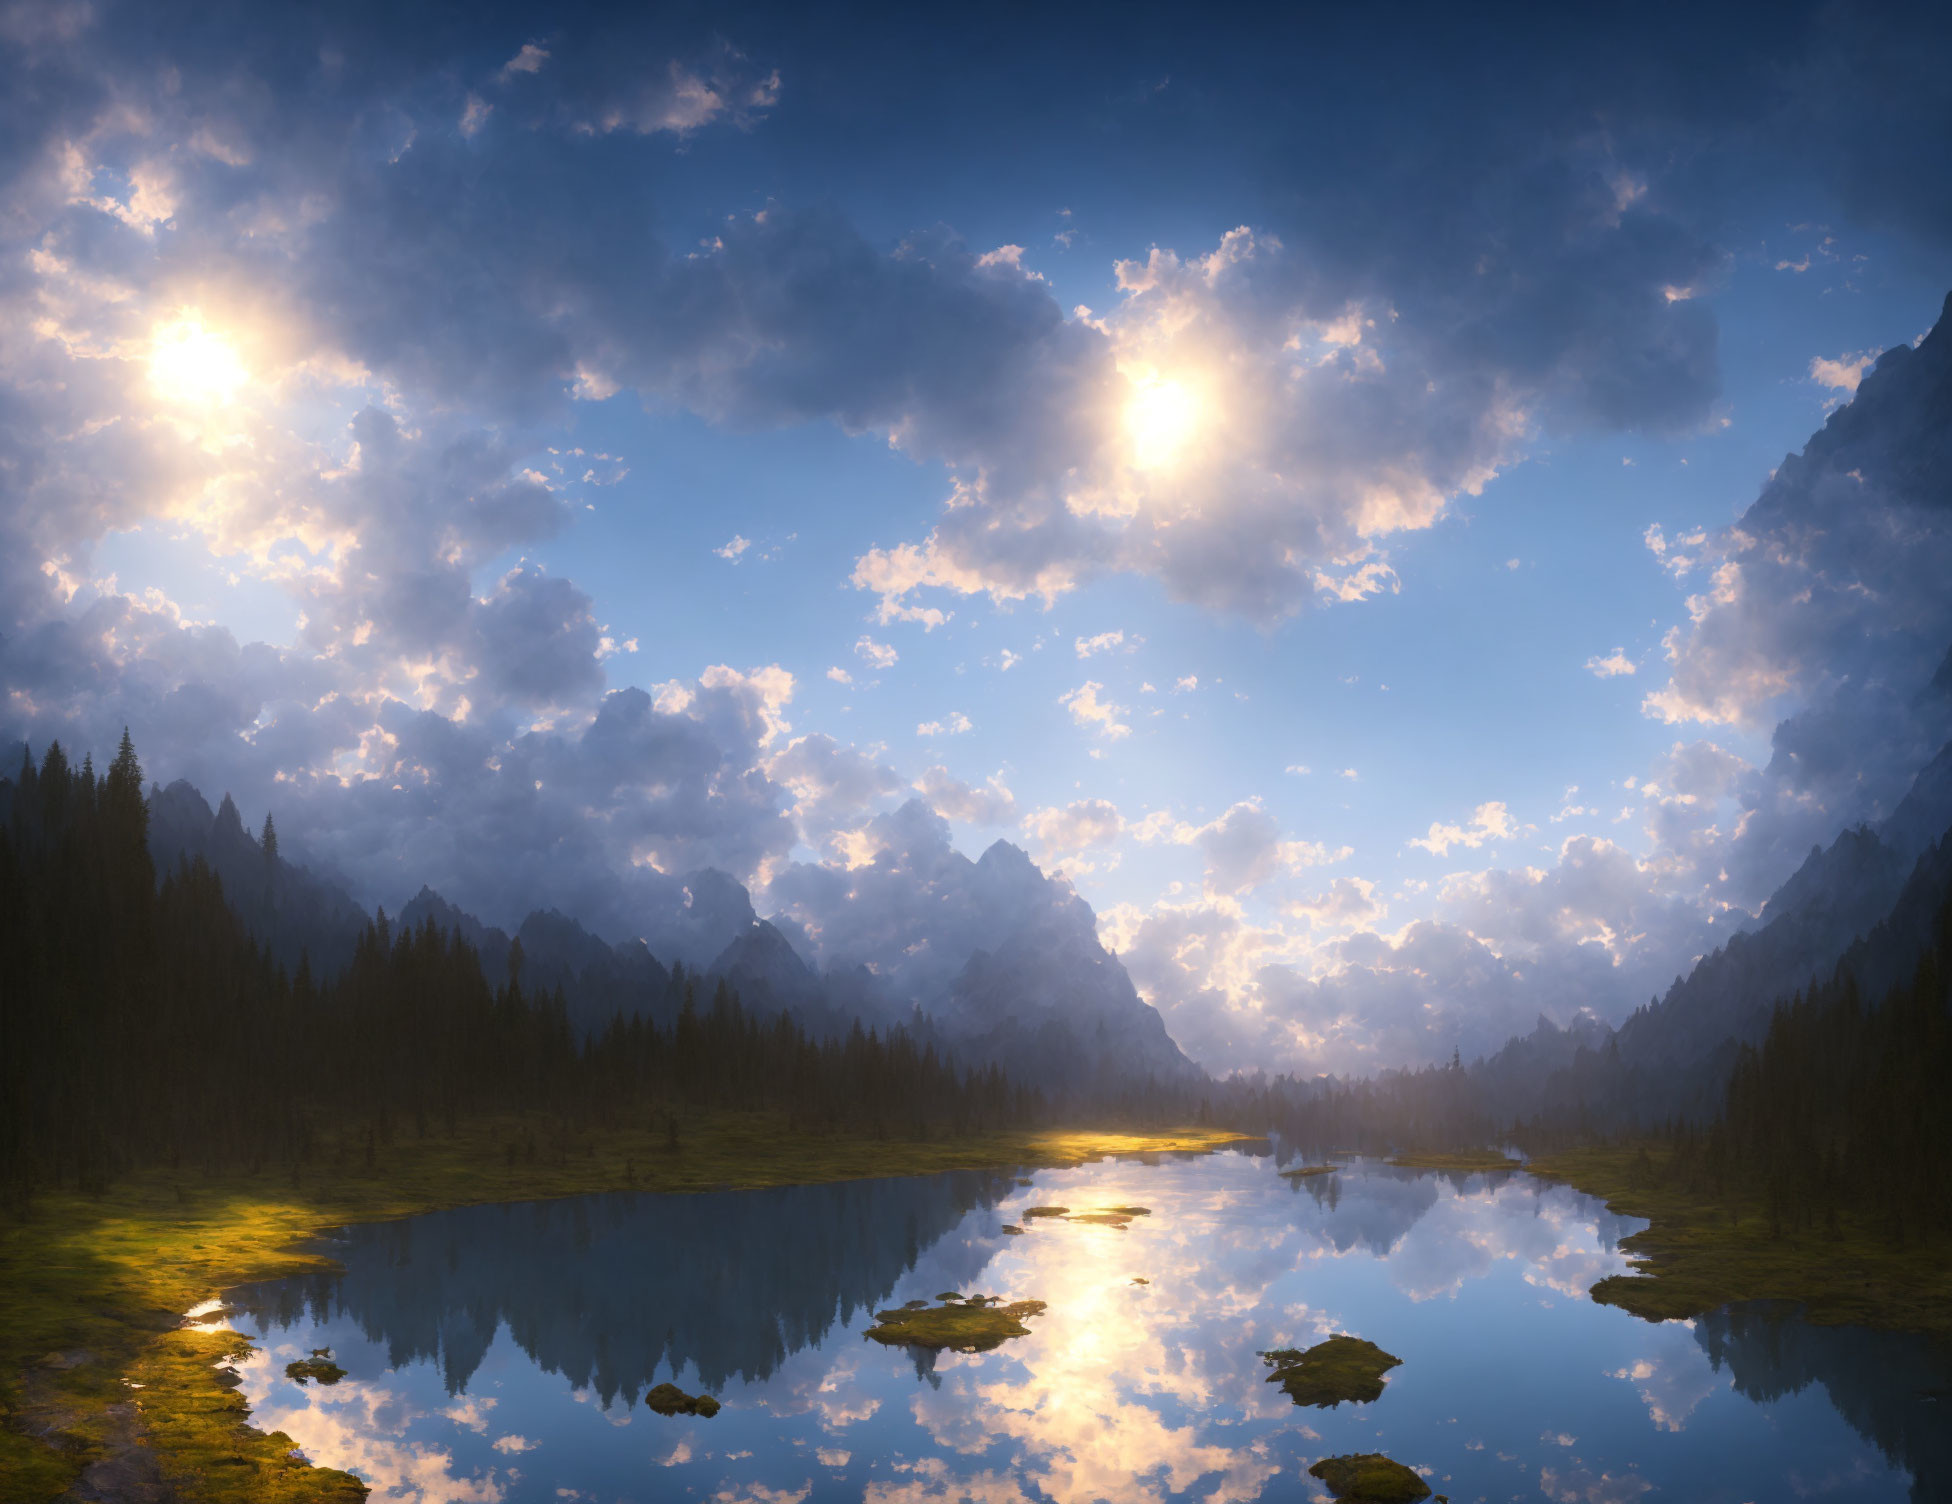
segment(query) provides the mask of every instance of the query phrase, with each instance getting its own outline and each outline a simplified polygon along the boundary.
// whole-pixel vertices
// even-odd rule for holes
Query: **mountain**
[[[1107,1084],[1131,1080],[1194,1081],[1202,1075],[1171,1039],[1159,1014],[1139,997],[1122,964],[1100,945],[1091,908],[1073,893],[1068,900],[1030,907],[1014,930],[997,937],[996,946],[973,951],[935,1017],[948,1036],[979,1057],[997,1061],[1016,1080],[1049,1088],[1071,1083]],[[999,841],[976,864],[985,881],[998,886],[1045,881],[1025,852]]]
[[[673,992],[672,975],[639,939],[612,946],[557,910],[537,910],[526,917],[513,939],[499,928],[485,925],[424,886],[397,916],[400,927],[417,927],[431,919],[438,928],[459,932],[477,950],[485,975],[496,985],[507,979],[516,940],[521,944],[520,982],[526,990],[548,992],[562,989],[571,1025],[583,1036],[599,1030],[615,1016],[647,1016],[667,1025],[682,1002]]]
[[[350,960],[359,934],[371,917],[337,884],[266,850],[244,826],[233,801],[227,793],[214,813],[202,794],[187,781],[179,780],[149,793],[149,847],[159,878],[186,861],[201,857],[221,880],[227,898],[253,938],[290,971],[305,957],[317,975],[333,975]]]
[[[896,949],[928,957],[929,965],[908,970],[861,961],[836,961],[819,973],[801,951],[812,947],[798,921],[759,918],[744,885],[710,869],[686,876],[684,909],[647,927],[651,933],[612,943],[559,910],[536,909],[511,936],[423,886],[390,920],[396,929],[427,924],[462,935],[475,950],[491,984],[505,981],[519,945],[521,983],[529,991],[562,991],[571,1023],[581,1035],[593,1033],[619,1015],[670,1024],[684,1001],[678,967],[695,979],[701,1007],[721,979],[761,1018],[789,1011],[814,1034],[839,1035],[857,1022],[880,1031],[900,1024],[919,1040],[972,1062],[1001,1064],[1018,1081],[1056,1092],[1107,1089],[1148,1079],[1194,1083],[1204,1077],[1172,1041],[1158,1013],[1139,998],[1121,963],[1100,945],[1092,909],[1065,884],[1046,877],[1020,848],[998,841],[975,864],[956,854],[948,865],[962,885],[934,897],[929,913],[952,920]],[[160,872],[199,857],[212,867],[249,932],[290,970],[304,957],[321,979],[338,973],[371,916],[339,885],[264,849],[227,795],[215,811],[190,783],[179,781],[149,794],[151,846]]]
[[[1932,926],[1952,887],[1952,743],[1916,776],[1911,791],[1883,823],[1846,830],[1829,848],[1817,848],[1765,904],[1757,928],[1737,934],[1618,1027],[1555,1029],[1544,1020],[1533,1035],[1516,1039],[1472,1069],[1481,1089],[1509,1117],[1543,1114],[1608,1127],[1714,1115],[1740,1047],[1763,1038],[1777,1004],[1841,973],[1854,977],[1863,996],[1874,1001],[1909,977],[1932,939]]]

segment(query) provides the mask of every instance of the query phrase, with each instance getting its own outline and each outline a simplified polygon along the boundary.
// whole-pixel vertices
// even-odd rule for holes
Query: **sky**
[[[1182,1046],[1210,1069],[1365,1070],[1487,1049],[1540,1016],[1620,1018],[1745,921],[1815,844],[1889,811],[1947,731],[1918,700],[1951,643],[1941,514],[1899,485],[1914,431],[1839,476],[1777,476],[1890,350],[1922,341],[1952,286],[1952,57],[1945,14],[1891,6],[1639,7],[1608,20],[1519,9],[1207,11],[1143,6],[995,9],[947,23],[932,8],[16,5],[0,10],[0,740],[108,754],[126,723],[150,772],[276,815],[285,848],[392,908],[427,882],[492,923],[559,906],[614,940],[648,932],[700,868],[729,872],[813,963],[885,966],[978,943],[945,918],[972,857],[1004,839],[1071,884]]]

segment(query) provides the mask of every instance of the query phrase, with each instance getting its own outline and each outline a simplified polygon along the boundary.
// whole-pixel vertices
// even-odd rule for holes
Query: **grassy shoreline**
[[[1065,1167],[1109,1156],[1208,1151],[1252,1136],[1193,1128],[1151,1135],[1067,1130],[1001,1133],[934,1141],[798,1135],[767,1114],[693,1115],[673,1151],[661,1125],[568,1131],[541,1114],[477,1120],[425,1139],[405,1134],[368,1152],[363,1134],[348,1136],[297,1175],[145,1171],[96,1196],[64,1193],[41,1196],[27,1219],[0,1222],[0,1495],[11,1501],[55,1500],[92,1468],[91,1483],[129,1488],[160,1480],[186,1500],[351,1503],[365,1492],[351,1476],[303,1463],[288,1436],[251,1429],[245,1402],[219,1382],[218,1363],[249,1348],[236,1333],[182,1330],[181,1313],[233,1285],[332,1267],[329,1259],[298,1246],[333,1226],[398,1218],[450,1207],[622,1190],[680,1193],[1006,1167]]]
[[[1526,1167],[1532,1174],[1601,1198],[1613,1212],[1647,1218],[1651,1227],[1624,1239],[1620,1247],[1635,1259],[1639,1272],[1603,1279],[1590,1290],[1592,1298],[1651,1321],[1690,1317],[1738,1300],[1780,1300],[1801,1303],[1807,1320],[1820,1325],[1854,1324],[1952,1337],[1952,1242],[1918,1240],[1897,1249],[1861,1225],[1845,1220],[1837,1230],[1775,1234],[1759,1199],[1723,1200],[1697,1195],[1661,1182],[1664,1148],[1627,1145],[1576,1149],[1534,1159]]]

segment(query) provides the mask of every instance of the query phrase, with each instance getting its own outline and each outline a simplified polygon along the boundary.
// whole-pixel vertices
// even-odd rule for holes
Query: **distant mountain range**
[[[1068,886],[1047,878],[1021,849],[999,840],[975,864],[975,882],[999,924],[987,947],[973,950],[947,983],[923,994],[901,990],[865,967],[813,969],[779,928],[756,915],[745,887],[723,873],[708,870],[687,876],[688,909],[665,934],[610,943],[555,909],[533,911],[511,936],[423,887],[389,922],[457,931],[473,945],[491,982],[505,981],[518,942],[523,987],[562,991],[572,1023],[584,1034],[599,1030],[617,1015],[669,1022],[682,1004],[682,976],[699,984],[701,1006],[722,978],[750,1010],[766,1016],[787,1010],[816,1033],[842,1034],[856,1022],[883,1029],[896,1024],[968,1061],[1000,1064],[1015,1080],[1049,1090],[1098,1092],[1148,1080],[1192,1084],[1205,1078],[1170,1037],[1159,1014],[1139,997],[1121,963],[1099,943],[1092,911]],[[160,870],[200,856],[219,874],[231,903],[259,943],[291,970],[303,959],[319,977],[333,974],[349,960],[360,932],[372,919],[340,885],[266,851],[226,795],[214,812],[199,790],[180,780],[150,793],[151,846]]]

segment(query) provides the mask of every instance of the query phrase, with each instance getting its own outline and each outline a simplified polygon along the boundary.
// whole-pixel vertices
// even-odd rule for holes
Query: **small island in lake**
[[[1344,1402],[1366,1403],[1382,1396],[1385,1372],[1401,1364],[1401,1359],[1362,1339],[1339,1333],[1304,1351],[1281,1349],[1264,1352],[1260,1355],[1273,1368],[1267,1382],[1279,1383],[1297,1405],[1329,1408]]]
[[[996,1297],[971,1296],[968,1300],[952,1299],[932,1308],[925,1302],[911,1302],[901,1308],[877,1312],[875,1325],[863,1335],[886,1345],[965,1352],[991,1351],[1007,1340],[1030,1335],[1024,1320],[1042,1313],[1047,1307],[1044,1301],[1026,1300],[1002,1305]]]
[[[718,1400],[709,1395],[689,1395],[672,1383],[666,1382],[653,1387],[645,1396],[645,1405],[655,1413],[666,1416],[686,1414],[709,1418],[717,1414],[722,1407]]]
[[[1325,1457],[1309,1468],[1310,1475],[1320,1479],[1337,1499],[1353,1501],[1357,1504],[1412,1504],[1429,1496],[1432,1490],[1415,1471],[1379,1453]]]

